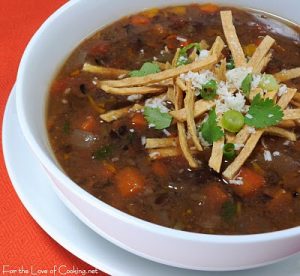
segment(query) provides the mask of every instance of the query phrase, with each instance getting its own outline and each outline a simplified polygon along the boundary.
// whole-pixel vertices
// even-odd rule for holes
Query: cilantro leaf
[[[149,124],[150,125],[154,125],[154,128],[160,130],[169,127],[172,121],[172,116],[171,116],[167,113],[165,113],[161,112],[159,108],[155,108],[149,107],[146,106],[144,109],[144,116],[147,121]]]
[[[161,71],[158,65],[154,63],[149,62],[145,62],[147,63],[144,63],[140,69],[141,70],[134,70],[129,73],[130,76],[133,77],[140,77],[145,76],[151,74],[157,73]]]
[[[251,88],[251,83],[253,79],[253,78],[252,74],[249,73],[244,79],[242,82],[241,87],[242,92],[243,90],[244,95],[248,96],[250,92]]]
[[[226,221],[229,221],[233,219],[237,212],[237,206],[234,202],[228,201],[227,201],[222,205],[221,214],[222,218]]]
[[[221,128],[217,124],[217,119],[216,121],[217,116],[214,108],[209,113],[208,119],[203,123],[200,129],[201,134],[204,140],[210,144],[218,140],[225,135]]]
[[[270,99],[265,99],[261,98],[260,94],[257,94],[254,98],[252,102],[248,112],[245,116],[245,123],[250,126],[257,128],[263,128],[274,125],[278,124],[282,119],[283,117],[283,112],[281,108],[277,105],[276,105],[274,101]]]
[[[92,159],[100,160],[104,160],[107,159],[112,156],[112,147],[111,145],[107,145],[105,146],[104,146],[95,151],[92,156]]]
[[[188,54],[187,51],[193,48],[194,48],[198,51],[201,51],[201,47],[199,43],[192,43],[180,49],[178,57],[176,64],[177,68],[179,66],[188,64],[190,62],[188,58]]]

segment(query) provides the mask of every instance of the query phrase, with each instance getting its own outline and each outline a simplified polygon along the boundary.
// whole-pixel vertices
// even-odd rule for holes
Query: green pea
[[[221,118],[221,123],[224,129],[230,132],[236,133],[237,132],[243,127],[244,123],[244,116],[239,112],[235,110],[229,110],[224,113],[222,119]]]
[[[264,74],[261,79],[259,83],[259,87],[263,89],[264,90],[270,91],[274,91],[278,90],[279,86],[277,81],[273,75],[268,74]]]

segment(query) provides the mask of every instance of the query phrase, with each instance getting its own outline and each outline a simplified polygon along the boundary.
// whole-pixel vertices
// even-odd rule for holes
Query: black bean
[[[85,84],[80,84],[79,88],[81,92],[81,93],[86,94],[87,90],[87,88]]]
[[[127,126],[123,125],[119,127],[118,132],[118,133],[120,136],[124,136],[127,132]]]
[[[120,138],[118,134],[118,133],[113,130],[111,130],[109,134],[110,138],[113,139],[119,139]]]

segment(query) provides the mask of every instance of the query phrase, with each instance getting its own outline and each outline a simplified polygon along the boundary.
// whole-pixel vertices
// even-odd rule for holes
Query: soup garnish
[[[273,33],[253,15],[242,10],[232,9],[238,19],[234,19],[230,10],[213,5],[191,5],[185,6],[150,10],[121,20],[103,30],[82,44],[69,59],[51,89],[49,104],[48,125],[50,139],[57,157],[62,166],[75,182],[102,200],[128,213],[155,223],[182,230],[207,233],[240,234],[273,231],[299,225],[300,203],[298,196],[300,189],[300,169],[297,137],[300,112],[299,84],[292,80],[300,77],[300,61],[285,60],[282,51],[293,50],[299,56],[299,41],[293,41],[289,38]],[[291,167],[286,171],[287,164],[280,169],[280,162],[290,162]],[[245,28],[242,35],[240,40],[241,28]],[[284,65],[296,63],[294,67]]]

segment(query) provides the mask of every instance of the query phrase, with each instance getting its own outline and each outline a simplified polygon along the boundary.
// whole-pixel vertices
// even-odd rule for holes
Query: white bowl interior
[[[104,0],[89,0],[88,2],[83,0],[74,0],[67,4],[54,15],[48,19],[31,41],[25,52],[18,72],[17,89],[17,105],[18,115],[23,133],[31,147],[42,163],[50,172],[70,185],[73,183],[65,177],[62,170],[59,172],[56,161],[50,148],[45,123],[45,112],[49,86],[58,70],[65,60],[76,46],[84,39],[88,37],[97,30],[107,25],[124,16],[152,7],[180,4],[188,4],[184,1],[164,0],[141,1],[123,0],[114,0],[112,6],[112,1]],[[277,1],[277,0],[266,1],[256,0],[239,0],[226,1],[226,0],[213,1],[225,5],[237,6],[236,5],[259,9],[281,16],[295,22],[300,22],[299,9],[294,7],[300,7],[298,0]],[[283,236],[296,235],[300,233],[300,228],[288,229]],[[175,232],[174,230],[162,230],[162,227],[157,227],[151,226],[158,231],[163,231],[167,234]],[[188,239],[192,239],[198,235],[187,233],[181,233]],[[276,236],[276,234],[265,234],[266,240]],[[246,238],[237,238],[235,242],[239,242],[241,240],[252,241]],[[150,223],[144,223],[142,227],[149,227]],[[118,213],[112,207],[109,212]],[[78,187],[74,186],[74,190],[80,192]],[[141,222],[132,220],[133,223],[142,224]],[[129,217],[124,214],[123,219]]]

